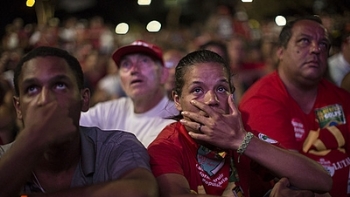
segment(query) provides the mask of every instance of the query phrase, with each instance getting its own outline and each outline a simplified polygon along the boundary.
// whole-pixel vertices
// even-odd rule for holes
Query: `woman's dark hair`
[[[228,62],[229,62],[229,58],[228,51],[226,44],[220,41],[212,40],[210,41],[209,41],[200,46],[200,49],[204,50],[208,50],[211,47],[218,47],[223,53],[223,58]]]
[[[66,51],[61,49],[52,47],[42,46],[43,47],[39,47],[32,50],[23,57],[19,62],[16,67],[14,71],[14,83],[15,93],[18,97],[19,93],[18,80],[20,73],[21,75],[22,68],[25,62],[26,62],[37,57],[42,57],[51,56],[63,58],[68,64],[69,66],[72,70],[76,78],[79,89],[83,89],[84,87],[84,77],[82,69],[77,59]]]

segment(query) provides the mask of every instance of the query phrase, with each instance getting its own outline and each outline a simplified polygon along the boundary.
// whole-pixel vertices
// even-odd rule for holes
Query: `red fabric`
[[[325,79],[320,82],[318,89],[318,94],[313,108],[309,114],[305,114],[293,98],[289,95],[277,73],[273,72],[256,83],[246,92],[241,101],[239,107],[242,114],[242,118],[247,130],[253,130],[261,132],[278,141],[285,148],[297,150],[302,153],[323,165],[332,176],[333,180],[333,187],[330,193],[333,196],[342,197],[347,195],[348,187],[350,158],[349,160],[350,103],[349,100],[350,94],[334,85]],[[333,107],[337,104],[341,106],[345,115],[346,123],[340,123],[339,125],[331,127],[320,127],[321,119],[316,117],[326,117],[333,114],[323,114],[316,116],[316,111],[322,107],[326,113],[329,107]],[[318,137],[313,140],[310,147],[305,145],[303,152],[303,145],[310,133],[318,133]]]
[[[176,122],[164,128],[164,129],[153,142],[149,145],[148,150],[150,157],[151,166],[153,173],[156,177],[168,173],[174,173],[184,175],[189,183],[191,190],[198,192],[197,189],[199,185],[206,185],[202,178],[199,174],[197,169],[198,163],[196,159],[198,146],[192,138],[188,135],[184,126],[180,123]],[[222,169],[215,175],[211,177],[207,175],[206,181],[213,183],[217,183],[218,187],[210,186],[205,186],[206,192],[207,194],[216,195],[221,195],[228,183],[228,179],[229,175],[228,171],[229,167],[229,157],[226,157],[227,161]],[[250,160],[246,157],[242,156],[238,165],[235,161],[235,166],[238,170],[240,180],[239,184],[242,188],[246,197],[249,196],[248,189],[248,173],[250,173],[250,166],[249,164]],[[214,181],[217,177],[219,180]],[[233,157],[237,158],[237,154]]]
[[[264,69],[266,66],[264,62],[245,62],[247,63],[242,63],[241,67],[240,68],[241,71],[248,71],[258,69],[258,70],[260,69]]]

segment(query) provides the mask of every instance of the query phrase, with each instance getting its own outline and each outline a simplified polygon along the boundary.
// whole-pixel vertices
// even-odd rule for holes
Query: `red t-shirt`
[[[191,138],[183,125],[179,122],[175,122],[164,128],[163,130],[153,142],[149,145],[148,150],[150,157],[150,162],[153,173],[156,177],[168,173],[174,173],[182,175],[188,180],[191,190],[198,192],[198,186],[204,186],[206,193],[213,195],[221,195],[226,188],[229,182],[230,164],[230,159],[234,158],[234,165],[238,172],[239,181],[234,183],[237,185],[243,190],[244,196],[248,197],[249,195],[248,187],[249,175],[252,171],[250,168],[250,159],[243,155],[239,158],[241,162],[237,163],[237,153],[229,151],[221,168],[216,167],[215,169],[211,170],[217,172],[214,174],[209,174],[205,171],[204,167],[199,164],[198,159],[198,151],[200,146]],[[233,157],[229,155],[234,153]]]
[[[341,197],[350,195],[350,185],[348,186],[350,179],[349,169],[350,163],[349,155],[350,107],[350,94],[344,90],[337,87],[325,79],[321,81],[318,87],[318,94],[312,110],[309,114],[304,113],[296,102],[289,94],[286,89],[277,72],[274,72],[269,75],[256,82],[244,95],[239,106],[246,129],[258,131],[276,140],[285,148],[297,150],[302,153],[320,163],[329,172],[333,179],[333,187],[330,193],[333,196]]]

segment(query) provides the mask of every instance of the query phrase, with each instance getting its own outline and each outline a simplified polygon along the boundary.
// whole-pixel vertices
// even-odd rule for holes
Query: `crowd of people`
[[[71,18],[61,22],[54,18],[45,25],[24,24],[20,18],[7,26],[2,42],[0,65],[0,165],[0,196],[14,196],[22,194],[40,196],[40,192],[55,196],[156,196],[269,196],[350,196],[348,183],[350,170],[350,107],[347,101],[350,96],[350,22],[343,19],[336,38],[333,27],[321,22],[329,17],[308,16],[292,20],[277,31],[262,32],[259,39],[236,27],[247,25],[242,21],[233,20],[232,31],[222,31],[220,27],[205,29],[199,36],[188,30],[170,32],[165,30],[157,36],[147,33],[132,33],[128,35],[116,35],[101,17],[94,17],[88,21]],[[7,181],[15,174],[21,174],[12,182]],[[208,25],[215,23],[216,16],[207,21]]]

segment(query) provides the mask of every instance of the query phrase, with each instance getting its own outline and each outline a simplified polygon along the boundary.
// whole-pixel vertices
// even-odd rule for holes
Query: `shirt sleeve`
[[[176,146],[173,145],[169,142],[161,142],[159,143],[152,143],[148,148],[148,152],[150,156],[150,162],[152,171],[155,177],[157,177],[163,174],[172,173],[183,175],[184,175],[183,169],[182,166],[182,159],[180,153],[182,151],[176,150]]]
[[[239,108],[241,112],[243,121],[245,125],[246,130],[251,130],[257,134],[259,133],[267,135],[271,139],[277,140],[279,144],[288,149],[292,149],[297,150],[298,148],[297,143],[295,137],[294,129],[291,122],[291,115],[288,113],[290,106],[286,106],[283,101],[280,101],[276,98],[265,96],[254,96],[241,103]]]

